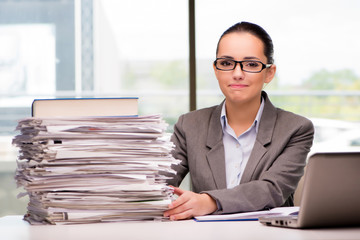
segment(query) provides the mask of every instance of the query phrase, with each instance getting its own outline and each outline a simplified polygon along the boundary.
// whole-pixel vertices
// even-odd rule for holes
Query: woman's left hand
[[[217,205],[215,200],[207,194],[205,193],[198,194],[191,191],[186,191],[179,188],[174,187],[174,194],[178,195],[179,197],[169,205],[169,210],[164,212],[164,217],[168,217],[172,220],[189,219],[195,216],[199,216],[209,214],[217,210]]]

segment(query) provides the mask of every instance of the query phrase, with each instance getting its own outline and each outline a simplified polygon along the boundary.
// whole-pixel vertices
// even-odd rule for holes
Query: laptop
[[[268,216],[260,217],[259,220],[263,225],[296,228],[338,227],[360,226],[360,152],[332,153],[316,153],[310,156],[306,169],[303,189],[301,197],[299,213],[295,216]]]

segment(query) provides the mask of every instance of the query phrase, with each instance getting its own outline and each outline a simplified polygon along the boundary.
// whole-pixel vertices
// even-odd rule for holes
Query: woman
[[[307,155],[311,148],[314,132],[312,123],[306,118],[274,107],[263,89],[264,84],[270,83],[276,73],[276,67],[273,63],[273,46],[271,38],[260,26],[246,22],[236,24],[225,31],[218,42],[214,71],[225,99],[220,105],[191,112],[181,116],[174,127],[174,132],[172,139],[176,146],[172,156],[181,160],[181,164],[174,167],[177,172],[176,176],[167,182],[172,186],[178,186],[186,174],[190,172],[193,191],[187,191],[174,187],[174,191],[179,197],[169,205],[169,209],[163,214],[172,220],[187,219],[196,216],[214,213],[218,214],[261,210],[281,206],[293,206],[293,194],[302,175]]]

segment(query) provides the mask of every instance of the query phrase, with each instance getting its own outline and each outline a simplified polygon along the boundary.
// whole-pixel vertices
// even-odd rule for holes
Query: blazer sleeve
[[[264,148],[264,153],[254,169],[250,174],[251,178],[243,183],[243,178],[239,185],[231,189],[221,189],[204,191],[217,201],[218,205],[218,210],[214,214],[254,211],[282,206],[286,201],[294,192],[300,179],[304,172],[304,167],[306,164],[307,155],[312,145],[314,130],[313,124],[308,119],[294,115],[294,119],[287,119],[287,122],[282,121],[278,121],[273,134],[273,140],[268,145],[264,145],[257,139],[255,143],[254,149],[259,149]],[[248,170],[246,165],[244,174]]]

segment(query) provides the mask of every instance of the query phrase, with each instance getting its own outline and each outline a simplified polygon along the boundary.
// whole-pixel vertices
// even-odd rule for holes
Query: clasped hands
[[[191,191],[186,191],[176,187],[171,186],[174,190],[174,194],[180,196],[168,206],[170,209],[164,212],[164,217],[169,217],[170,220],[174,220],[189,219],[193,217],[198,216],[209,214],[217,210],[217,205],[214,199],[207,194],[203,193],[198,194]]]

